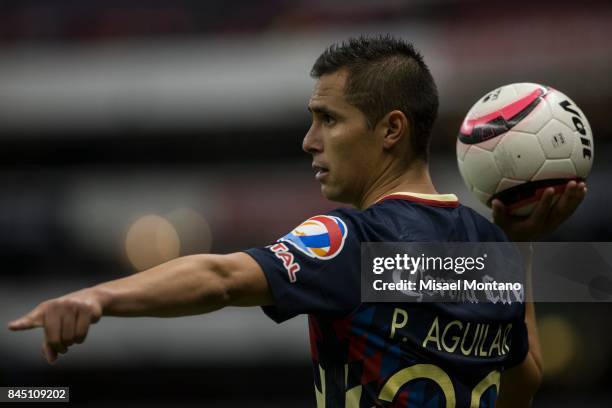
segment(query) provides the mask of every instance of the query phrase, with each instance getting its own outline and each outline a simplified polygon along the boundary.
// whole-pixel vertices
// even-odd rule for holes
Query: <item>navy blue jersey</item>
[[[274,305],[264,307],[265,313],[279,323],[300,314],[308,314],[317,407],[494,407],[501,374],[504,369],[521,362],[528,350],[523,304],[394,303],[361,303],[360,298],[360,242],[507,241],[503,231],[469,208],[460,205],[454,195],[433,195],[406,193],[395,193],[384,198],[366,210],[340,209],[308,219],[274,244],[245,251],[258,262],[264,272],[274,299]]]

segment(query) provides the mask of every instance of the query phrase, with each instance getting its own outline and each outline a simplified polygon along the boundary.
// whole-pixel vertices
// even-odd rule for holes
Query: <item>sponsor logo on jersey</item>
[[[288,247],[284,243],[280,242],[275,244],[267,247],[275,254],[275,256],[282,261],[283,265],[287,272],[290,283],[295,283],[297,280],[297,274],[301,269],[300,265],[295,261],[294,255],[290,252]]]
[[[325,260],[334,258],[342,249],[348,232],[346,225],[340,218],[333,216],[321,215],[317,215],[306,220],[288,234],[278,240],[290,243],[303,253],[313,258]]]

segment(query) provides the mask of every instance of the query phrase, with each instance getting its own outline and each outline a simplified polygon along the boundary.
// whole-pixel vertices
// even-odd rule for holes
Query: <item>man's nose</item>
[[[312,154],[322,151],[322,145],[317,131],[313,123],[309,129],[303,139],[302,145],[302,149],[306,152]]]

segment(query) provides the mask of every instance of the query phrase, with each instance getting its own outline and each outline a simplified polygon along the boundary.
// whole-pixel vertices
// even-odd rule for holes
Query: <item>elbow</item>
[[[537,364],[535,359],[532,353],[528,353],[523,363],[504,372],[501,377],[499,392],[499,396],[496,405],[497,408],[507,408],[531,407],[534,397],[542,383],[543,379],[543,372]]]
[[[535,393],[541,386],[543,382],[544,378],[544,374],[542,369],[540,369],[534,374],[533,385],[533,391],[534,395]]]
[[[540,372],[536,372],[532,373],[531,377],[525,386],[525,390],[527,394],[532,396],[531,397],[533,398],[541,386],[543,382],[543,374]]]
[[[272,304],[273,300],[267,281],[260,267],[253,258],[246,254],[238,252],[224,255],[198,255],[194,257],[199,263],[198,269],[204,278],[200,280],[201,295],[206,299],[206,303],[214,304],[214,308],[209,308],[207,312],[227,306],[256,306]]]
[[[526,395],[530,396],[530,400],[533,398],[542,384],[544,379],[544,375],[541,360],[536,358],[531,352],[527,358],[531,360],[531,364],[530,365],[531,369],[523,373],[525,379],[523,387]]]
[[[528,358],[532,359],[533,363],[533,368],[531,371],[531,381],[533,385],[533,389],[534,393],[539,389],[543,382],[544,378],[544,373],[542,357],[538,347],[535,351],[529,351]]]

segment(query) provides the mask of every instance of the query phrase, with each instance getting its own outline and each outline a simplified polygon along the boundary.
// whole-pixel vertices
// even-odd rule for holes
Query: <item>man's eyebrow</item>
[[[338,116],[338,114],[332,110],[331,110],[325,106],[316,105],[312,107],[308,106],[307,108],[309,112],[313,113],[322,114],[326,114],[332,116]]]

